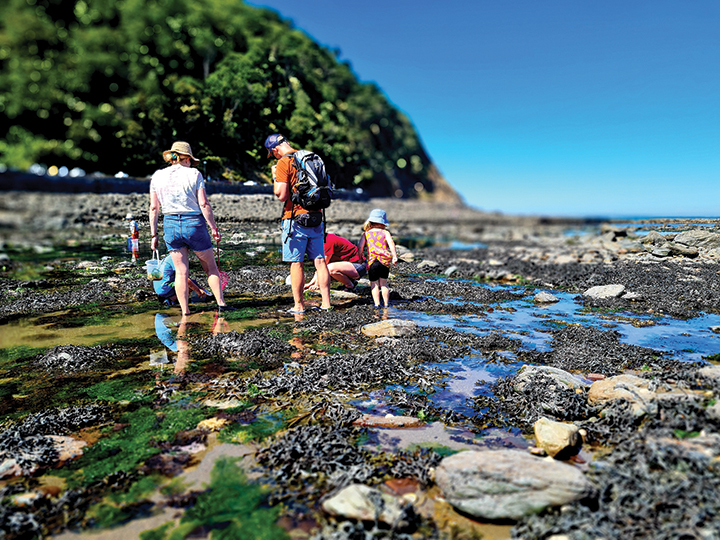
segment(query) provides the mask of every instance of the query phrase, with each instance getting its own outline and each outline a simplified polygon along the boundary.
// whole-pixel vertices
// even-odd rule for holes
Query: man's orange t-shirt
[[[289,183],[289,195],[284,204],[284,209],[282,219],[290,219],[293,215],[295,216],[309,212],[298,204],[292,204],[292,189],[297,177],[297,171],[294,162],[293,151],[278,160],[276,170],[276,181],[282,183]]]

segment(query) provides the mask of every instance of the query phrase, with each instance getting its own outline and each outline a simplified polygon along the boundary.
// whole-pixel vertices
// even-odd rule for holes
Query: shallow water
[[[402,309],[402,303],[389,309],[388,316],[415,321],[420,326],[443,326],[478,335],[485,335],[496,332],[521,341],[523,349],[549,351],[552,338],[549,331],[559,324],[570,323],[617,331],[621,343],[651,348],[665,353],[679,361],[703,361],[703,358],[720,352],[720,334],[713,333],[710,327],[720,326],[720,315],[706,314],[687,320],[658,316],[647,316],[628,313],[608,313],[585,310],[580,302],[574,300],[575,295],[549,290],[560,302],[548,305],[535,305],[531,298],[495,304],[493,311],[477,316],[430,315],[415,311]],[[451,372],[444,388],[430,397],[438,405],[468,415],[472,415],[469,399],[480,394],[481,390],[475,385],[480,382],[492,382],[515,373],[521,366],[520,362],[503,364],[489,363],[479,354],[428,365]],[[510,360],[513,353],[505,353]],[[514,292],[518,287],[510,287]],[[445,302],[449,300],[437,298]]]
[[[619,331],[621,343],[657,349],[680,361],[699,361],[720,351],[720,334],[713,333],[709,327],[720,326],[720,315],[705,314],[687,321],[653,314],[645,315],[585,310],[574,295],[550,290],[560,301],[549,305],[536,305],[529,296],[519,300],[492,304],[493,309],[478,315],[455,316],[439,314],[430,314],[404,309],[401,302],[389,308],[386,316],[414,321],[421,326],[439,326],[479,335],[498,333],[520,341],[524,350],[550,351],[550,331],[562,324],[578,324]],[[119,314],[100,322],[85,326],[63,327],[61,321],[73,316],[72,310],[11,321],[0,326],[0,350],[21,346],[49,349],[58,345],[93,346],[127,340],[149,339],[153,344],[147,359],[150,366],[162,366],[172,363],[177,355],[176,338],[180,317],[177,307],[166,310],[154,310],[128,315]],[[438,390],[431,398],[436,404],[472,417],[468,400],[478,394],[478,383],[491,382],[514,373],[522,364],[512,361],[513,353],[502,353],[509,358],[505,364],[489,363],[481,353],[461,358],[442,359],[427,366],[450,372],[444,388]],[[229,322],[222,320],[219,326],[215,312],[209,309],[193,314],[191,321],[194,333],[226,332],[275,323],[272,319]],[[356,406],[363,412],[384,413],[391,410],[378,399],[367,402],[356,402]],[[195,360],[191,350],[186,352],[185,363]],[[516,286],[507,286],[512,292],[519,293],[523,289]],[[455,302],[452,298],[437,298],[443,302]],[[442,281],[438,281],[438,287],[442,290]]]

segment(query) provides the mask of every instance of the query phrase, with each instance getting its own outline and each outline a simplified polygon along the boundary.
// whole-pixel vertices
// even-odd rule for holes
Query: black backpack
[[[333,196],[333,185],[329,175],[327,174],[323,160],[315,153],[303,150],[293,153],[297,173],[297,177],[293,187],[291,199],[293,203],[301,206],[311,212],[318,212],[330,206]]]

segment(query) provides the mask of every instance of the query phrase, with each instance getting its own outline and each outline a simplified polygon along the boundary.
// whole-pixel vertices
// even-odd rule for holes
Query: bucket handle
[[[159,256],[159,252],[156,248],[156,250],[153,250],[153,254],[152,255],[151,260],[160,260]]]

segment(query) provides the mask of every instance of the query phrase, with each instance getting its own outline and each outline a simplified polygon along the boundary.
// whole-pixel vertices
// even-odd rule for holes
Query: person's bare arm
[[[216,224],[213,212],[206,193],[205,189],[202,188],[197,191],[197,198],[202,213],[210,227],[213,236],[218,243],[221,237]]]
[[[313,291],[318,290],[317,279],[317,272],[315,272],[311,281],[308,283],[304,285],[304,289]]]
[[[149,217],[151,240],[151,250],[155,251],[158,247],[158,220],[160,208],[160,204],[157,195],[153,190],[150,193]]]
[[[275,181],[273,185],[273,191],[275,195],[281,202],[285,202],[288,198],[289,194],[288,183]]]
[[[274,194],[281,202],[285,202],[289,197],[289,178],[287,178],[287,167],[281,167],[279,172],[281,181],[278,181],[278,170],[279,162],[272,166],[273,190]],[[287,165],[284,162],[283,165]]]
[[[389,249],[392,255],[392,264],[396,264],[398,260],[397,254],[396,247],[391,235],[388,231],[385,231],[386,239]]]
[[[201,299],[206,297],[206,293],[203,289],[198,286],[189,278],[188,279],[188,288],[198,294],[198,295]]]
[[[363,233],[359,242],[358,247],[359,256],[361,261],[365,261],[365,255],[364,250],[366,241],[365,238],[365,234]]]

